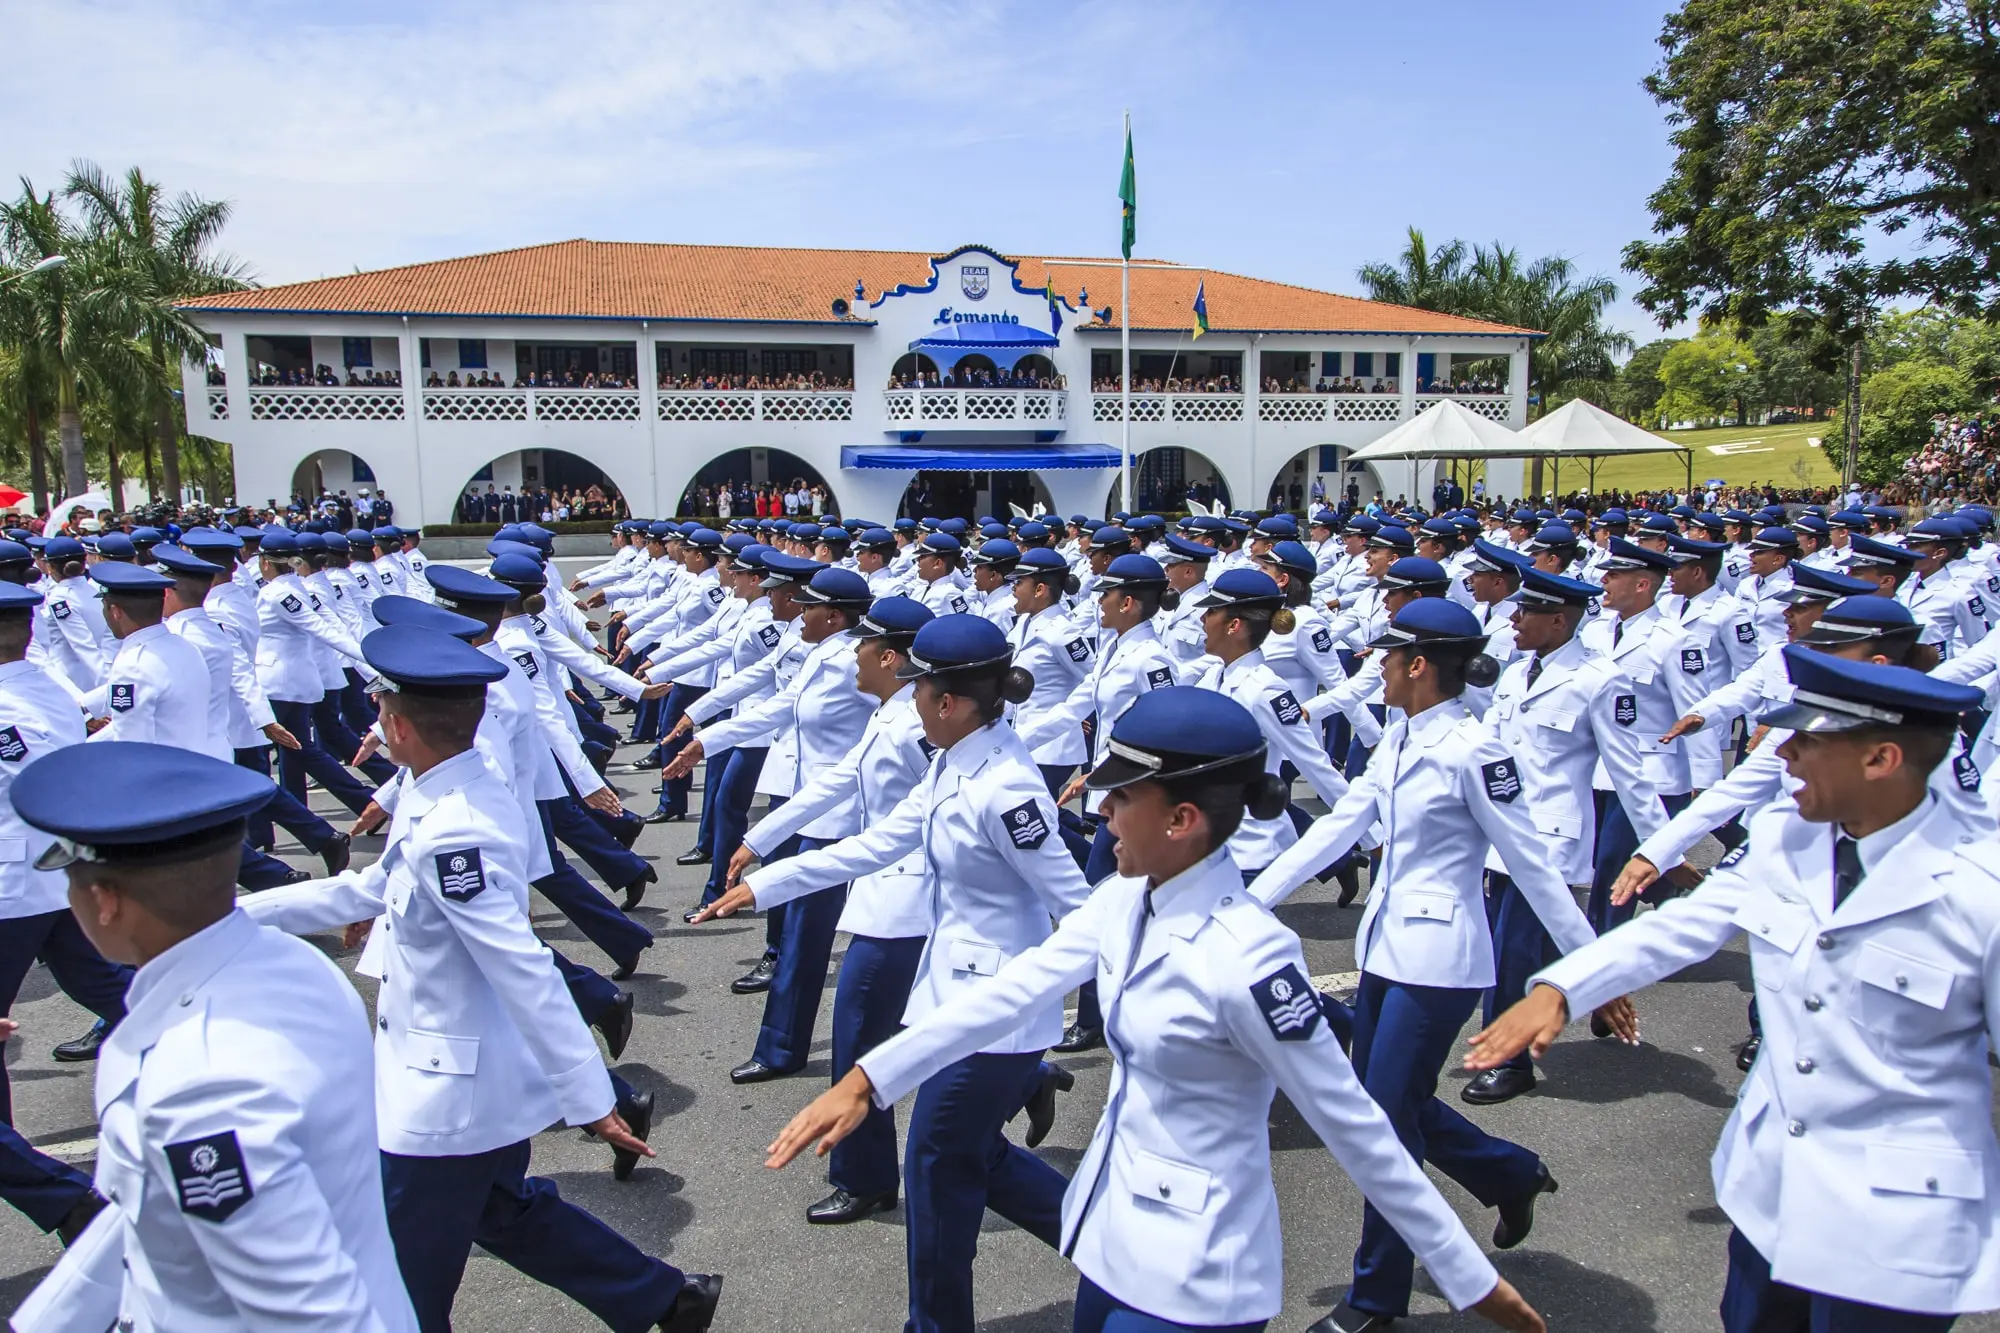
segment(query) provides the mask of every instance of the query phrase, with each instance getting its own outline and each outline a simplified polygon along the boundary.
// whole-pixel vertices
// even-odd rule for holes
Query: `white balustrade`
[[[1420,413],[1433,404],[1449,399],[1477,414],[1501,424],[1507,424],[1511,413],[1511,395],[1504,394],[1419,394],[1416,398],[1416,410]]]
[[[694,390],[669,390],[658,393],[658,417],[664,421],[707,422],[712,421],[752,421],[756,419],[757,394],[745,391]]]
[[[476,389],[425,389],[423,395],[424,419],[436,421],[523,421],[529,419],[529,399],[527,390],[480,388]]]
[[[223,387],[209,387],[207,391],[207,399],[208,413],[211,420],[226,420],[229,416],[229,405],[227,389]]]
[[[1401,419],[1401,400],[1398,394],[1371,394],[1327,395],[1325,399],[1330,420],[1336,422],[1393,423]]]
[[[925,388],[884,392],[884,417],[892,423],[932,427],[949,423],[984,424],[1022,422],[1054,423],[1066,419],[1067,394],[1059,390]]]
[[[252,419],[260,421],[395,421],[404,419],[403,394],[401,388],[344,388],[308,387],[253,387],[249,390]]]
[[[533,389],[529,390],[531,414],[536,421],[635,421],[640,419],[639,391],[635,389]]]
[[[1327,405],[1325,395],[1293,394],[1265,394],[1259,401],[1259,421],[1269,423],[1324,423],[1327,419]]]
[[[766,421],[846,422],[853,420],[853,394],[845,392],[767,391],[759,394],[758,419]]]
[[[1229,423],[1245,420],[1244,397],[1236,394],[1182,394],[1168,396],[1173,420],[1178,423]]]

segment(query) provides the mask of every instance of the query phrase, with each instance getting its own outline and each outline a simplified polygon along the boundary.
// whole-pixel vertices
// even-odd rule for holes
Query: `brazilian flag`
[[[1205,279],[1199,285],[1192,309],[1194,319],[1192,335],[1192,339],[1197,339],[1209,330],[1209,318],[1205,295]]]
[[[1127,260],[1131,259],[1136,233],[1136,193],[1134,159],[1131,133],[1128,122],[1124,159],[1119,192],[1122,205],[1122,255]]]
[[[1051,274],[1045,280],[1045,297],[1047,301],[1052,324],[1050,332],[1059,335],[1062,323],[1060,299],[1053,289],[1053,279]]]

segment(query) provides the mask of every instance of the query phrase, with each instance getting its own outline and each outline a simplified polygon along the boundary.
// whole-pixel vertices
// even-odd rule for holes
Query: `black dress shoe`
[[[51,1055],[55,1061],[69,1063],[94,1061],[98,1059],[99,1050],[109,1031],[109,1026],[102,1020],[98,1020],[83,1036],[60,1044],[53,1048]]]
[[[328,876],[338,875],[348,867],[351,856],[351,838],[348,833],[336,830],[332,839],[320,851]]]
[[[643,818],[644,825],[657,825],[682,822],[687,818],[685,812],[679,813],[672,813],[661,809]]]
[[[712,860],[711,854],[696,847],[676,857],[675,864],[679,866],[689,866],[710,864]]]
[[[1024,1108],[1028,1116],[1028,1126],[1025,1141],[1026,1147],[1035,1148],[1045,1139],[1056,1121],[1056,1093],[1070,1091],[1074,1086],[1074,1074],[1060,1066],[1051,1065]]]
[[[95,1217],[107,1204],[107,1200],[91,1189],[68,1210],[56,1226],[55,1231],[65,1248],[72,1246]],[[891,1200],[893,1206],[893,1194]]]
[[[1380,1333],[1393,1325],[1394,1317],[1354,1309],[1344,1298],[1335,1309],[1307,1329],[1305,1333]]]
[[[630,959],[618,964],[611,976],[614,981],[622,981],[630,979],[636,972],[644,948],[640,952],[633,955]]]
[[[1067,1027],[1061,1040],[1050,1049],[1058,1052],[1071,1053],[1093,1049],[1103,1044],[1103,1031],[1101,1027],[1086,1026],[1078,1022]]]
[[[683,912],[682,917],[683,922],[690,925],[694,924],[696,918],[706,904],[698,903],[697,905]]]
[[[636,771],[657,769],[663,766],[661,756],[657,750],[651,750],[630,765]]]
[[[654,1110],[654,1093],[647,1092],[618,1103],[615,1109],[634,1137],[643,1142],[648,1139]],[[614,1147],[612,1171],[615,1181],[628,1180],[642,1156],[634,1150]]]
[[[1749,1072],[1753,1066],[1761,1049],[1761,1034],[1753,1034],[1738,1046],[1736,1053],[1736,1066],[1743,1072]]]
[[[1603,1039],[1612,1037],[1615,1033],[1610,1024],[1598,1012],[1593,1011],[1589,1023],[1591,1033],[1594,1038]]]
[[[737,994],[749,994],[767,991],[772,984],[775,976],[776,960],[766,957],[761,959],[750,972],[734,980],[731,984],[731,991]]]
[[[1515,1066],[1501,1066],[1479,1073],[1460,1090],[1461,1101],[1475,1105],[1501,1104],[1536,1087],[1537,1079],[1532,1069],[1526,1069]]]
[[[808,1208],[805,1219],[812,1225],[834,1225],[859,1221],[876,1212],[892,1211],[898,1204],[898,1196],[895,1190],[884,1193],[856,1194],[837,1187],[832,1193]]]
[[[779,1070],[753,1058],[734,1068],[729,1072],[732,1082],[741,1085],[771,1081],[797,1071]]]
[[[624,897],[621,909],[629,913],[642,902],[648,885],[658,882],[657,871],[649,865],[642,874],[624,888]]]
[[[1335,877],[1340,886],[1337,901],[1337,907],[1344,908],[1351,906],[1358,895],[1360,888],[1359,874],[1360,866],[1359,859],[1350,857],[1345,859],[1335,870]]]
[[[666,1314],[659,1320],[659,1328],[666,1333],[708,1333],[719,1303],[723,1281],[723,1276],[685,1273],[684,1285]]]
[[[634,996],[629,990],[621,993],[607,1011],[591,1024],[605,1037],[610,1060],[615,1061],[619,1059],[629,1040],[634,1024]]]
[[[643,821],[637,816],[627,812],[626,816],[611,821],[610,832],[616,841],[628,851],[632,849],[640,832],[644,826]]]
[[[1524,1195],[1509,1203],[1500,1205],[1492,1242],[1497,1249],[1509,1249],[1517,1246],[1527,1238],[1532,1228],[1536,1201],[1544,1193],[1552,1194],[1558,1190],[1558,1183],[1544,1164],[1538,1164],[1538,1177],[1532,1188]]]

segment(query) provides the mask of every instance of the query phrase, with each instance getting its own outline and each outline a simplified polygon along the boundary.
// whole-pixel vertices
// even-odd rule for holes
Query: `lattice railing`
[[[1399,394],[1361,394],[1357,395],[1328,395],[1325,399],[1330,420],[1335,422],[1392,423],[1401,419],[1401,402]]]
[[[1244,418],[1244,401],[1241,396],[1232,394],[1169,395],[1173,421],[1194,423],[1241,422]]]
[[[1268,423],[1324,423],[1327,419],[1327,398],[1322,395],[1285,394],[1261,396],[1259,402],[1259,420]]]
[[[523,421],[529,418],[528,391],[507,389],[426,389],[423,394],[424,419],[439,421]]]
[[[635,421],[640,419],[639,391],[622,389],[538,389],[528,391],[531,396],[531,413],[536,421]]]
[[[207,391],[207,400],[208,414],[211,420],[226,420],[229,416],[229,404],[227,388],[211,387]]]
[[[1066,418],[1066,395],[1061,391],[1005,389],[955,389],[929,388],[914,390],[888,390],[884,396],[884,415],[889,422],[928,425],[957,422],[971,423],[1052,422]]]
[[[402,420],[405,416],[402,390],[299,387],[253,387],[249,390],[252,420],[286,420],[317,421],[341,420],[384,421]]]
[[[760,394],[758,419],[766,421],[844,422],[853,420],[853,397],[852,393],[765,392]]]
[[[688,390],[660,392],[658,400],[659,420],[696,422],[717,421],[752,421],[757,419],[757,393],[743,391]]]
[[[948,390],[919,391],[917,413],[919,419],[927,421],[951,421],[960,419],[960,396],[957,392]]]
[[[1475,413],[1498,423],[1505,424],[1509,419],[1511,411],[1511,397],[1504,394],[1469,394],[1461,395],[1419,394],[1416,399],[1417,411],[1421,412],[1435,403],[1449,399]]]
[[[891,422],[909,422],[915,420],[917,407],[917,393],[913,390],[893,390],[885,393],[884,398],[885,418]]]
[[[1134,394],[1132,398],[1132,419],[1135,423],[1160,422],[1167,420],[1167,397],[1160,395]],[[1114,393],[1093,395],[1093,422],[1117,422],[1122,420],[1122,396]]]

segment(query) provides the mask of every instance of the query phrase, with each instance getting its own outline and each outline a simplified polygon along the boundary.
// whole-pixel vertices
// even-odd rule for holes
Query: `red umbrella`
[[[13,507],[26,498],[25,493],[8,486],[0,485],[0,509]]]

